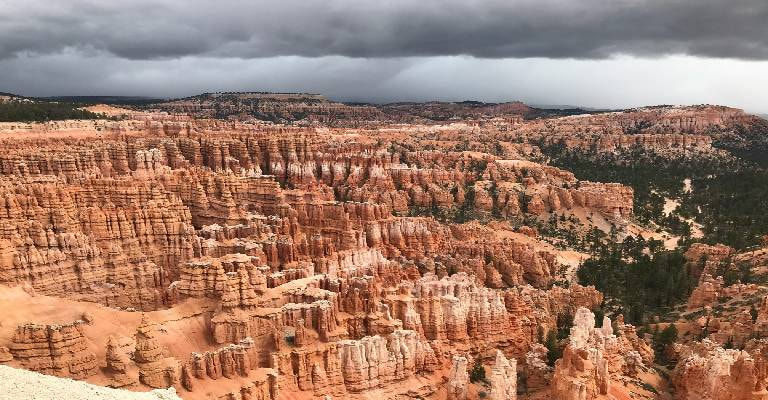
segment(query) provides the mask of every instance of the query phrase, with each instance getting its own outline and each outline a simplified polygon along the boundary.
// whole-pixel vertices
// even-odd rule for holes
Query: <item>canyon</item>
[[[626,184],[580,180],[573,172],[551,165],[545,151],[549,145],[600,154],[640,148],[664,157],[725,157],[715,143],[760,119],[736,109],[716,106],[653,107],[575,115],[548,114],[520,103],[487,104],[447,103],[352,105],[332,101],[316,94],[214,93],[141,107],[91,106],[104,119],[0,123],[0,379],[57,390],[105,390],[95,398],[162,398],[242,400],[361,399],[566,399],[765,399],[768,376],[765,342],[768,331],[768,287],[758,283],[724,282],[722,268],[737,270],[741,262],[765,269],[768,245],[747,251],[696,242],[684,253],[695,286],[678,320],[654,322],[657,329],[671,325],[691,334],[664,349],[677,361],[674,368],[658,367],[651,333],[625,322],[621,312],[605,315],[606,298],[597,288],[580,284],[574,273],[592,253],[542,229],[552,219],[581,239],[597,229],[618,242],[638,231],[651,232],[635,217],[635,190]],[[547,338],[557,333],[561,354],[551,361]],[[718,303],[743,301],[732,310],[712,310]]]

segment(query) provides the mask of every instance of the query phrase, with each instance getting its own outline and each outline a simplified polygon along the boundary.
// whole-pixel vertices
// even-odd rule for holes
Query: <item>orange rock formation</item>
[[[477,106],[455,103],[361,107],[332,102],[317,95],[253,94],[213,94],[164,103],[151,110],[101,109],[119,120],[0,123],[0,302],[10,311],[0,318],[0,364],[132,391],[172,387],[184,399],[258,400],[377,397],[472,398],[480,389],[468,380],[469,359],[490,366],[484,391],[493,400],[518,398],[518,369],[527,388],[560,399],[597,398],[620,390],[617,379],[637,376],[653,361],[653,353],[631,326],[618,322],[616,336],[607,320],[597,329],[590,311],[603,303],[602,293],[574,282],[572,274],[582,255],[557,248],[538,233],[535,222],[567,215],[604,230],[632,223],[633,189],[619,184],[579,181],[573,173],[547,165],[537,144],[608,150],[640,146],[666,151],[712,151],[710,129],[750,120],[738,110],[719,108],[639,109],[624,113],[525,120],[536,110],[518,103]],[[731,255],[727,248],[692,247],[687,256],[701,282],[690,302],[695,308],[725,294],[713,276],[714,263]],[[546,365],[541,333],[555,329],[559,315],[576,314],[575,324],[563,356],[552,369]],[[728,385],[762,384],[760,357],[730,356],[733,373],[721,380]],[[708,374],[698,358],[679,367],[679,389],[698,395],[687,376]],[[767,325],[765,303],[755,324],[744,322],[743,339]],[[462,116],[459,122],[434,122],[447,112]],[[222,110],[229,118],[215,119],[221,99],[233,100]],[[696,356],[703,360],[721,355],[710,352]],[[252,116],[294,124],[267,123]]]

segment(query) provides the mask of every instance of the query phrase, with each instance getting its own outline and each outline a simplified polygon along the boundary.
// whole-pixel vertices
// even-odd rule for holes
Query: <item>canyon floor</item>
[[[733,199],[747,198],[764,206],[768,188],[760,158],[768,138],[767,122],[740,110],[716,106],[660,106],[608,112],[541,110],[518,103],[408,103],[377,106],[336,103],[316,94],[216,93],[145,105],[89,105],[90,119],[0,123],[0,399],[108,398],[261,400],[362,399],[685,399],[768,399],[768,227],[760,215],[739,211]],[[743,174],[758,183],[735,186],[730,173]],[[721,205],[711,193],[728,196]]]

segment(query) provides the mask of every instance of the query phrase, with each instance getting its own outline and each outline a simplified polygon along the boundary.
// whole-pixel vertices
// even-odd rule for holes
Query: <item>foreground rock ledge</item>
[[[103,387],[65,378],[59,378],[30,371],[0,365],[0,400],[24,400],[28,399],[43,400],[77,399],[84,400],[181,400],[174,388],[153,390],[149,392],[133,392]]]

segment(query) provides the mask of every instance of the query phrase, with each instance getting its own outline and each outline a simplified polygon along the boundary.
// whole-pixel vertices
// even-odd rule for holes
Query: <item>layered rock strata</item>
[[[83,331],[81,320],[70,324],[62,325],[46,325],[26,324],[18,327],[9,348],[9,352],[13,357],[23,368],[55,376],[79,379],[83,379],[96,374],[98,367],[95,354],[89,349]]]

